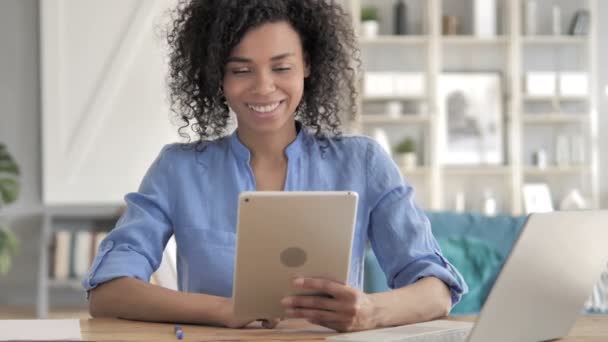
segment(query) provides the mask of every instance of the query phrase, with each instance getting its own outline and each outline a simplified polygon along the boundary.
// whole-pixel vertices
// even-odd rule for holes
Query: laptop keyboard
[[[465,342],[472,328],[472,323],[448,321],[435,321],[396,327],[379,329],[368,331],[338,335],[327,338],[326,341],[341,342],[355,342],[374,341],[397,342]]]
[[[462,331],[455,331],[432,333],[420,336],[405,337],[401,339],[398,338],[394,340],[389,338],[389,341],[420,342],[466,342],[468,336],[471,330],[464,330]],[[387,341],[383,339],[380,339],[376,341]]]

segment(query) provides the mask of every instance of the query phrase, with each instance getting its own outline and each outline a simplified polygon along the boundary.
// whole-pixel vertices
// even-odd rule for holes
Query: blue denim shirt
[[[238,200],[239,192],[256,190],[255,179],[250,164],[250,152],[241,142],[235,132],[229,136],[205,143],[204,148],[197,150],[179,143],[165,146],[144,177],[138,191],[125,195],[126,209],[114,228],[100,245],[98,253],[82,283],[86,291],[117,277],[132,277],[147,281],[160,264],[164,248],[171,235],[176,234],[178,286],[181,291],[230,297],[232,293]],[[349,286],[362,288],[364,255],[368,238],[387,277],[388,287],[397,288],[410,284],[423,277],[434,276],[444,281],[451,290],[452,303],[456,304],[467,287],[461,276],[443,256],[431,231],[429,221],[422,210],[414,203],[414,190],[402,177],[397,167],[385,151],[372,139],[360,136],[336,138],[322,141],[304,129],[300,129],[296,138],[285,150],[288,163],[284,191],[357,191],[359,200],[349,279]]]

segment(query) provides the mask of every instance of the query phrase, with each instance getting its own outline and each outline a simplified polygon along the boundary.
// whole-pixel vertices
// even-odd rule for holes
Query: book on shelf
[[[66,230],[60,230],[55,232],[55,233],[52,263],[53,264],[52,271],[52,278],[59,280],[66,280],[69,278],[70,266],[70,256],[71,236],[71,232]]]
[[[74,277],[79,278],[83,277],[87,272],[90,265],[92,261],[91,258],[91,250],[92,246],[93,234],[91,231],[78,231],[73,234],[74,245],[72,261],[73,259],[73,273]]]
[[[50,251],[51,256],[50,259],[49,275],[51,279],[62,281],[73,279],[79,279],[85,276],[89,269],[96,255],[100,245],[103,240],[107,235],[107,231],[99,231],[81,230],[77,231],[69,230],[57,230],[54,235],[53,242]]]

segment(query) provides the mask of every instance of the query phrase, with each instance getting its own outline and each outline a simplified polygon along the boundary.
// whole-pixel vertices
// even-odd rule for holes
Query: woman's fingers
[[[329,294],[333,298],[326,298],[322,296],[296,296],[284,298],[281,302],[285,308],[287,317],[294,318],[303,318],[320,325],[339,331],[352,331],[369,329],[377,326],[374,316],[375,311],[374,304],[370,297],[361,291],[339,283],[324,279],[314,278],[299,278],[294,281],[294,286],[298,288],[316,292]]]
[[[286,308],[286,316],[289,318],[304,318],[316,322],[321,325],[334,329],[351,324],[353,317],[358,311],[356,306],[357,302],[357,290],[333,281],[319,278],[298,278],[294,280],[294,286],[298,288],[326,294],[330,296],[330,299],[321,295],[309,295],[293,296],[284,298],[280,303]],[[262,320],[262,327],[272,329],[279,323],[279,319]]]
[[[351,288],[347,286],[330,280],[318,278],[298,278],[294,280],[294,286],[297,288],[312,290],[327,294],[339,300],[355,300],[356,292]]]
[[[330,311],[342,311],[344,308],[344,304],[332,298],[328,298],[319,296],[309,295],[304,295],[300,296],[286,297],[280,302],[286,309],[293,308],[297,308],[318,309]]]
[[[290,309],[286,309],[286,313],[287,317],[292,318],[303,318],[314,321],[319,322],[346,322],[350,321],[350,318],[344,315],[331,311],[297,308]]]
[[[262,327],[268,329],[274,329],[278,324],[281,320],[282,319],[262,319],[261,322]]]

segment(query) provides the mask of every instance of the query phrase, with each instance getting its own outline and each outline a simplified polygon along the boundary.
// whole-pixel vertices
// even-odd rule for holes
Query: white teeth
[[[270,112],[274,110],[279,106],[280,102],[277,102],[272,104],[263,106],[257,106],[249,104],[248,107],[253,110],[257,112],[260,112],[265,113]]]

